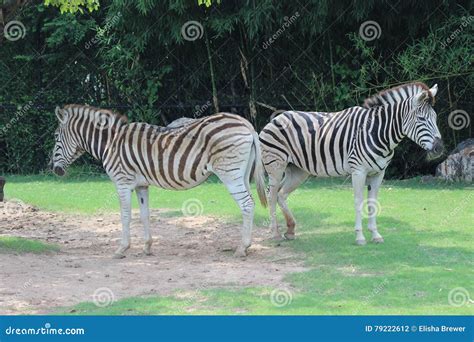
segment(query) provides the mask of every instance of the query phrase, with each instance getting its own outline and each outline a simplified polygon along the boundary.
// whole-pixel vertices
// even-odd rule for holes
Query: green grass
[[[55,252],[59,251],[59,246],[42,242],[40,241],[29,239],[17,237],[5,236],[0,236],[0,253],[42,253]]]
[[[350,181],[339,179],[320,179],[306,182],[290,197],[289,203],[297,219],[297,240],[282,243],[302,254],[309,271],[291,274],[286,279],[290,285],[291,303],[282,307],[274,306],[270,300],[272,288],[227,288],[198,291],[189,298],[183,299],[179,290],[175,295],[166,297],[126,298],[102,309],[91,303],[84,303],[63,311],[82,314],[337,314],[471,314],[473,306],[469,304],[458,307],[448,304],[448,294],[452,289],[463,287],[474,298],[473,265],[474,187],[467,185],[438,182],[423,185],[419,179],[384,182],[379,198],[381,211],[378,222],[379,230],[386,240],[382,245],[369,244],[363,247],[355,246],[353,228],[354,219],[352,193]],[[96,176],[72,175],[64,180],[48,176],[7,176],[6,197],[19,199],[47,210],[89,214],[102,210],[119,210],[113,185],[107,178]],[[150,197],[152,207],[173,209],[172,214],[180,215],[183,202],[190,198],[197,198],[203,203],[204,215],[219,215],[225,220],[240,221],[239,211],[223,185],[212,179],[197,188],[181,192],[152,189]],[[257,204],[256,224],[261,227],[267,220],[267,211]],[[371,235],[365,230],[366,239]]]

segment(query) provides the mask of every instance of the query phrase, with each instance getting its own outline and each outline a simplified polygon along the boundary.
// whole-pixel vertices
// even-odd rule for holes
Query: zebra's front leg
[[[354,194],[355,219],[355,227],[356,241],[355,241],[357,245],[366,245],[366,240],[363,234],[362,229],[362,217],[363,201],[364,189],[366,178],[366,173],[352,173],[352,182]]]
[[[383,180],[384,174],[384,170],[376,175],[367,177],[368,193],[368,199],[367,203],[369,216],[368,221],[368,228],[372,235],[371,241],[375,243],[383,243],[384,241],[383,237],[379,233],[377,229],[376,218],[378,212],[379,204],[377,200],[379,188]]]
[[[120,259],[125,257],[125,251],[130,248],[130,232],[131,210],[131,194],[132,190],[128,188],[123,188],[117,187],[117,190],[121,207],[122,234],[122,238],[120,247],[117,250],[114,255],[114,259]]]
[[[140,215],[141,221],[143,225],[144,231],[144,240],[145,242],[144,247],[144,251],[143,249],[145,255],[152,255],[151,250],[152,243],[153,243],[149,225],[149,196],[148,187],[137,187],[136,190],[138,200],[140,208]]]

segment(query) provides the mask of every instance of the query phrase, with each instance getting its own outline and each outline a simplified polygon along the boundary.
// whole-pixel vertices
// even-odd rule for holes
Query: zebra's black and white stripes
[[[265,206],[264,177],[258,136],[250,123],[241,117],[233,114],[221,113],[200,119],[175,122],[166,127],[155,126],[144,123],[127,123],[126,118],[110,111],[79,105],[68,105],[62,109],[56,108],[56,114],[60,122],[55,134],[56,143],[53,152],[53,169],[57,175],[63,175],[68,165],[86,151],[102,162],[107,173],[116,186],[120,200],[123,231],[121,245],[116,253],[116,257],[122,257],[130,245],[131,193],[136,190],[140,205],[141,219],[144,226],[145,244],[145,253],[150,254],[152,241],[149,229],[148,196],[148,185],[154,185],[168,189],[182,190],[194,187],[203,182],[213,173],[221,179],[241,209],[243,217],[242,241],[236,251],[236,255],[243,256],[251,243],[251,232],[253,223],[254,203],[250,192],[249,179],[254,176],[261,201]]]
[[[266,125],[260,135],[262,146],[262,158],[269,177],[269,194],[271,225],[276,238],[280,238],[276,217],[276,203],[278,202],[285,216],[288,229],[285,236],[290,239],[294,238],[294,218],[286,203],[287,196],[298,187],[309,175],[325,177],[351,175],[355,198],[356,221],[355,226],[357,244],[366,244],[362,231],[363,187],[367,182],[368,194],[369,229],[372,233],[372,240],[376,242],[384,242],[377,230],[374,209],[378,192],[385,170],[393,156],[394,150],[404,137],[408,137],[426,150],[434,154],[440,154],[442,150],[442,143],[440,134],[436,124],[436,114],[432,107],[437,91],[437,85],[430,89],[423,83],[411,83],[384,91],[366,100],[363,107],[352,107],[336,113],[306,112],[287,111],[279,115]]]

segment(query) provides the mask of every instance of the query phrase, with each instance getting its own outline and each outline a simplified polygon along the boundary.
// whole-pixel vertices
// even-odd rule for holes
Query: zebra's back
[[[129,177],[141,185],[155,185],[168,189],[188,189],[198,185],[207,179],[216,167],[228,169],[231,173],[233,163],[239,160],[239,151],[243,150],[248,151],[253,143],[253,128],[248,121],[237,115],[225,113],[219,113],[205,118],[189,120],[186,124],[172,125],[168,127],[155,126],[144,123],[133,123],[122,126],[113,148],[119,152],[105,166],[112,178]]]
[[[260,134],[260,140],[262,144],[262,157],[265,165],[281,162],[293,164],[312,175],[325,177],[332,176],[342,176],[351,173],[351,166],[350,162],[353,155],[353,147],[357,140],[356,126],[363,124],[366,109],[359,107],[353,107],[342,111],[334,113],[314,112],[288,111],[279,115],[266,125]]]

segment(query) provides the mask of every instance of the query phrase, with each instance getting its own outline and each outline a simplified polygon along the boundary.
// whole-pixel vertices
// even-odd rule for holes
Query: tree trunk
[[[0,178],[0,201],[1,203],[4,199],[4,186],[6,182],[5,178],[1,177]]]
[[[209,64],[211,80],[212,90],[213,103],[215,112],[218,113],[219,111],[219,107],[215,77],[213,65],[211,52],[210,48],[210,44],[207,33],[206,31],[205,38],[206,46]]]

